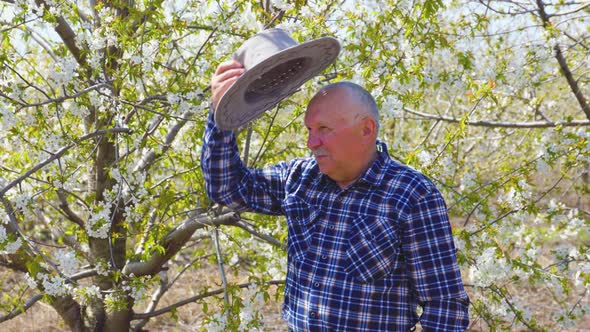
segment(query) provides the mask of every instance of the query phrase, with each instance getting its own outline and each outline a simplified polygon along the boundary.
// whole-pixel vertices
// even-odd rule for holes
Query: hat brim
[[[215,111],[214,117],[217,127],[223,130],[228,130],[238,128],[251,121],[297,91],[299,87],[322,71],[334,62],[340,51],[340,43],[333,37],[323,37],[291,47],[276,53],[246,71],[225,93],[220,100]],[[267,73],[283,64],[288,64],[300,59],[306,64],[303,69],[292,77],[282,82],[274,83],[275,88],[269,94],[254,94],[248,88]]]

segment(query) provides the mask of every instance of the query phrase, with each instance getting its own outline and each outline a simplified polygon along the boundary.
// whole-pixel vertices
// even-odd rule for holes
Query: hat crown
[[[233,58],[242,64],[246,70],[248,70],[277,53],[288,48],[298,45],[296,41],[285,31],[277,28],[265,30],[258,33],[242,44],[238,50],[234,53]]]

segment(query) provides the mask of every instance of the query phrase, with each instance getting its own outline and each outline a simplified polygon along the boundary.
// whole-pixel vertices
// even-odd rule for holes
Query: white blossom
[[[77,70],[77,64],[76,60],[72,57],[65,57],[56,62],[51,62],[49,66],[47,75],[48,79],[54,83],[58,86],[64,85],[68,83],[73,79],[77,77],[76,68]]]
[[[460,183],[460,188],[461,192],[463,192],[474,189],[477,184],[475,181],[477,177],[474,173],[470,172],[466,172],[462,177]]]
[[[63,278],[59,276],[50,276],[46,274],[40,273],[38,275],[41,280],[43,288],[48,295],[57,296],[67,295],[71,288],[71,286],[67,284]]]
[[[37,283],[33,277],[27,272],[24,277],[25,279],[25,281],[29,288],[36,289],[37,287]]]
[[[228,313],[226,312],[216,312],[210,319],[207,325],[206,326],[206,331],[213,332],[226,332],[227,318]]]
[[[272,2],[274,7],[275,7],[278,9],[286,11],[291,9],[293,8],[293,4],[285,0],[273,0]]]
[[[5,107],[0,107],[0,130],[4,132],[8,132],[9,131],[17,124],[17,120],[14,114],[14,111],[12,106],[3,106]]]
[[[255,13],[253,12],[251,3],[247,2],[244,7],[241,15],[237,15],[239,20],[238,24],[244,27],[255,31],[259,31],[263,30],[264,26],[257,18]]]
[[[31,196],[27,193],[24,193],[17,195],[14,201],[15,203],[15,208],[22,211],[23,212],[28,210],[28,206],[31,202]]]
[[[542,158],[538,158],[536,162],[536,171],[541,174],[547,174],[549,173],[551,169],[549,164]]]
[[[433,159],[432,155],[427,151],[425,150],[421,150],[417,155],[418,158],[421,164],[425,166],[431,164]]]
[[[558,212],[566,207],[565,206],[562,202],[557,202],[553,199],[552,198],[549,202],[547,212],[551,213],[554,212]]]
[[[445,177],[449,177],[454,175],[457,169],[457,166],[452,156],[448,155],[444,155],[438,164],[440,171],[441,176]]]
[[[243,306],[240,312],[240,322],[239,331],[250,331],[254,329],[251,325],[252,322],[259,319],[261,315],[261,311],[264,304],[264,299],[263,294],[258,288],[257,284],[251,284],[246,288],[242,290],[242,295],[243,299],[242,304]]]
[[[477,257],[475,265],[470,268],[469,273],[469,277],[474,285],[480,287],[486,287],[492,284],[499,282],[508,278],[511,272],[511,265],[504,257],[496,258],[496,249],[492,247],[489,247]]]
[[[4,226],[0,225],[0,244],[8,240],[7,233],[6,235],[6,230]]]
[[[277,25],[277,28],[279,28],[291,34],[295,32],[300,31],[304,28],[303,25],[300,20],[286,20]]]
[[[99,238],[107,238],[111,225],[111,203],[110,203],[104,201],[99,203],[97,207],[97,211],[94,211],[90,216],[86,225],[86,230],[89,236]]]
[[[396,95],[392,94],[387,96],[381,107],[384,113],[391,114],[394,118],[399,118],[403,116],[403,103],[398,99]]]
[[[6,243],[6,244],[3,251],[0,251],[0,254],[14,254],[22,245],[22,240],[19,236],[14,242],[10,242]]]
[[[78,271],[80,266],[80,262],[75,253],[76,252],[64,250],[63,249],[55,252],[55,258],[62,272],[67,275],[71,275]]]
[[[98,275],[104,276],[108,276],[109,274],[109,272],[112,266],[110,262],[102,262],[100,261],[96,263],[96,268],[95,266]]]
[[[123,290],[125,291],[137,302],[145,298],[145,297],[147,293],[147,285],[146,280],[145,280],[141,278],[139,280],[135,280],[130,284],[126,284],[123,286]],[[134,277],[133,274],[129,277]]]
[[[72,290],[72,295],[74,299],[82,305],[85,306],[90,305],[91,301],[102,298],[102,295],[98,286],[94,285],[88,286],[79,286]]]

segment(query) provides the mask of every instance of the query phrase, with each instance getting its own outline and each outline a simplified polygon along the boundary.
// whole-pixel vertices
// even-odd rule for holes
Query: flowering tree
[[[268,298],[270,284],[281,284],[285,267],[283,218],[237,213],[209,204],[199,167],[200,141],[208,108],[210,74],[243,40],[264,27],[277,26],[288,29],[299,42],[328,34],[342,41],[343,50],[335,66],[239,134],[245,162],[255,167],[306,154],[300,117],[312,92],[327,80],[349,79],[364,85],[375,95],[382,110],[382,139],[389,143],[391,155],[431,176],[445,195],[454,225],[458,253],[471,299],[472,328],[487,330],[527,328],[532,331],[580,325],[587,310],[590,282],[589,112],[589,4],[556,2],[384,1],[94,1],[6,0],[2,2],[2,38],[0,89],[0,264],[14,272],[20,280],[5,291],[0,321],[11,319],[42,300],[51,305],[72,330],[116,330],[141,329],[148,319],[170,313],[190,302],[206,303],[202,327],[210,330],[253,330],[264,324],[259,309]],[[159,307],[160,299],[185,272],[200,269],[209,261],[219,265],[219,289],[203,281],[187,298],[169,307]],[[225,273],[239,269],[248,275],[244,283],[233,283]],[[541,307],[530,294],[545,298]]]

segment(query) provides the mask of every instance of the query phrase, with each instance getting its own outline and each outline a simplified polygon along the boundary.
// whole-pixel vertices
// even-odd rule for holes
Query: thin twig
[[[213,231],[214,241],[214,245],[216,252],[219,270],[221,278],[224,291],[224,297],[225,305],[229,307],[229,296],[228,285],[226,276],[224,268],[224,260],[222,256],[219,240],[218,227],[214,227]]]
[[[244,143],[244,148],[243,155],[242,160],[243,158],[243,163],[247,168],[248,164],[249,152],[251,143],[251,139],[253,131],[253,128],[252,123],[248,123],[248,127],[247,132],[246,139]]]
[[[224,289],[222,288],[216,290],[207,292],[191,297],[150,313],[136,313],[132,316],[131,320],[135,320],[149,318],[161,315],[168,312],[175,310],[182,306],[205,298],[224,293]],[[264,284],[271,285],[281,285],[286,282],[283,280],[272,280]],[[252,285],[261,283],[255,282],[248,283],[244,283],[236,285],[239,288],[246,288]]]
[[[62,148],[56,152],[48,158],[35,166],[16,179],[7,184],[4,188],[0,189],[0,197],[3,197],[9,190],[23,181],[39,170],[43,168],[55,160],[59,158],[69,150],[71,149],[81,142],[91,139],[98,136],[103,136],[109,133],[129,133],[132,131],[127,128],[111,128],[113,129],[98,130],[92,133],[83,136],[75,140],[75,142],[68,145]]]
[[[509,211],[492,221],[484,225],[478,229],[470,233],[470,237],[480,232],[502,220],[508,216],[526,209],[527,205],[523,206],[523,207]],[[565,174],[563,174],[554,184],[553,186],[546,191],[539,197],[535,200],[534,200],[533,204],[537,203],[542,199],[550,192],[557,187],[558,184],[562,181],[565,176]]]

